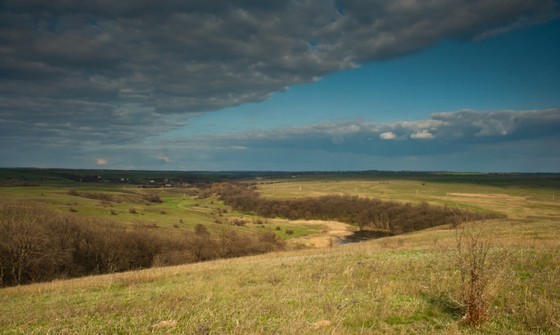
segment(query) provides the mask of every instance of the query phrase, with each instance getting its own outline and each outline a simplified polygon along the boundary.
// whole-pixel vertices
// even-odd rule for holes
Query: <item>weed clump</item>
[[[470,326],[477,326],[488,320],[491,315],[491,304],[498,287],[498,277],[503,273],[499,266],[504,262],[506,255],[492,250],[493,233],[484,228],[485,219],[478,219],[470,213],[462,211],[459,216],[459,224],[456,228],[456,251],[454,255],[454,262],[460,276],[457,296],[455,300],[463,311],[464,315],[461,322]]]

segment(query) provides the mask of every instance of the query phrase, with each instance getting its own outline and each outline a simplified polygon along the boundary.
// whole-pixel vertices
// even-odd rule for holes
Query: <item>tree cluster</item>
[[[16,202],[2,201],[0,205],[0,287],[50,280],[141,269],[153,266],[171,265],[263,253],[283,249],[286,244],[273,233],[263,233],[256,235],[240,235],[232,228],[220,226],[210,232],[203,225],[197,226],[196,233],[168,236],[157,232],[154,227],[142,226],[127,228],[108,221],[88,219],[68,213],[62,214],[50,212],[30,202]]]
[[[302,219],[333,220],[358,225],[362,230],[367,228],[387,231],[392,234],[400,234],[446,224],[456,224],[458,219],[457,215],[450,208],[430,205],[426,202],[422,202],[418,205],[373,199],[347,195],[330,195],[317,198],[306,198],[290,200],[277,200],[260,197],[253,187],[246,185],[233,185],[222,183],[207,190],[199,196],[206,196],[212,192],[235,210],[256,214],[265,217],[283,217],[292,220]],[[496,216],[486,214],[486,218],[491,218]]]

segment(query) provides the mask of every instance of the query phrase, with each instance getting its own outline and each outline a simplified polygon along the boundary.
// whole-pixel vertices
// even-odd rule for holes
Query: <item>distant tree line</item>
[[[9,286],[51,280],[134,270],[158,266],[173,265],[257,254],[284,249],[285,242],[277,238],[274,233],[269,232],[252,235],[240,235],[232,228],[221,226],[209,230],[203,225],[196,225],[195,231],[171,236],[157,232],[157,225],[125,227],[106,220],[84,218],[76,215],[57,213],[46,210],[31,202],[1,201],[0,206],[0,286]]]
[[[424,201],[417,205],[373,199],[347,195],[330,195],[317,198],[306,198],[290,200],[278,200],[262,198],[254,186],[243,184],[234,185],[226,183],[212,185],[211,189],[204,190],[198,197],[207,197],[212,194],[218,195],[219,199],[236,210],[265,217],[281,217],[293,220],[299,219],[334,220],[356,225],[362,229],[371,229],[384,230],[392,234],[400,234],[446,224],[456,224],[459,218],[454,211],[446,206],[433,206]],[[495,215],[487,214],[485,218],[495,218]],[[485,215],[473,213],[473,215],[482,217]]]

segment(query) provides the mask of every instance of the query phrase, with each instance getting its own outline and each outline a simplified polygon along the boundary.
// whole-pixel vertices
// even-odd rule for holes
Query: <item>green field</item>
[[[297,250],[233,259],[222,260],[5,288],[0,290],[0,331],[7,334],[85,333],[90,334],[138,333],[241,334],[283,333],[290,334],[419,334],[430,333],[453,334],[471,333],[492,334],[560,334],[560,175],[518,175],[454,174],[443,175],[377,174],[300,174],[264,179],[244,178],[254,184],[263,197],[288,199],[336,194],[344,194],[416,203],[421,201],[506,215],[507,219],[486,221],[485,232],[494,237],[489,260],[499,260],[491,266],[495,291],[491,298],[491,318],[475,329],[461,324],[461,310],[457,304],[458,275],[453,260],[456,244],[454,229],[444,226],[407,234],[340,246]],[[302,220],[266,219],[233,211],[215,198],[195,199],[193,188],[145,189],[136,184],[82,183],[67,180],[53,181],[40,186],[0,188],[0,199],[24,199],[39,203],[52,210],[87,217],[101,217],[127,225],[156,223],[164,234],[189,233],[198,222],[210,227],[243,218],[248,223],[239,230],[249,235],[264,230],[277,232],[284,240],[301,244],[309,237],[322,235],[324,226]],[[80,193],[95,192],[112,194],[112,201],[103,201],[67,194],[70,188]],[[146,205],[144,194],[157,194],[165,202]],[[286,229],[294,230],[294,234],[286,235]],[[161,172],[161,178],[172,178]]]

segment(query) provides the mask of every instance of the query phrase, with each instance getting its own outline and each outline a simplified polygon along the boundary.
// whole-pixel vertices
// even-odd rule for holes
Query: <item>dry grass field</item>
[[[5,334],[362,334],[559,334],[560,328],[560,202],[552,199],[552,193],[560,191],[557,180],[507,182],[478,179],[467,183],[463,177],[453,180],[441,181],[388,177],[372,179],[352,177],[329,176],[293,178],[282,183],[256,185],[260,193],[267,197],[284,199],[340,193],[407,202],[428,201],[432,203],[504,214],[509,218],[484,222],[484,235],[493,237],[486,268],[491,275],[488,320],[477,327],[468,327],[461,319],[464,315],[459,302],[460,276],[456,263],[456,230],[447,225],[403,235],[344,245],[318,245],[314,248],[177,266],[4,288],[0,290],[0,331]],[[25,198],[38,201],[55,210],[68,211],[69,203],[78,211],[72,215],[104,215],[124,223],[155,219],[161,227],[171,233],[190,229],[198,221],[212,226],[218,208],[225,207],[215,199],[196,200],[179,193],[160,193],[164,203],[149,206],[136,204],[144,216],[127,212],[134,200],[103,204],[96,200],[70,196],[65,189],[3,189],[0,197]],[[248,233],[281,225],[296,229],[293,235],[282,237],[304,244],[319,236],[341,230],[339,226],[315,222],[279,220],[258,225],[257,218],[240,213],[227,213],[224,217],[244,216],[248,223],[243,229]],[[139,191],[135,189],[126,191],[133,200]],[[178,228],[172,226],[180,217],[184,223]],[[114,195],[125,194],[122,190],[113,189]],[[117,215],[110,215],[111,208],[119,211]],[[159,214],[164,208],[168,214]]]

